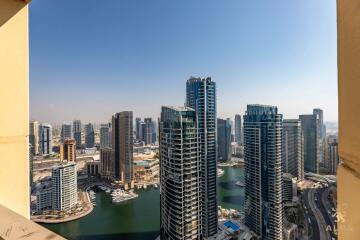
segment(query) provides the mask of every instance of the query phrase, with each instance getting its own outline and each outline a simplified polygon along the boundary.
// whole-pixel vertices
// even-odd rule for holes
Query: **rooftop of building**
[[[189,107],[183,106],[163,106],[164,108],[168,108],[179,112],[188,111],[193,111],[195,110]]]
[[[190,77],[187,81],[190,82],[200,82],[211,81],[211,77],[203,77],[205,78],[191,76]]]
[[[53,169],[63,168],[71,166],[76,166],[76,163],[74,162],[65,161],[63,162],[58,164],[54,166],[53,166],[52,170]]]
[[[248,104],[247,106],[246,115],[255,115],[272,114],[278,114],[278,110],[277,106],[268,105],[256,104]]]

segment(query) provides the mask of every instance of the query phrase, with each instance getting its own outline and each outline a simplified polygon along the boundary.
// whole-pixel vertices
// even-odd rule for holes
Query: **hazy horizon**
[[[183,105],[185,100],[185,82],[191,76],[202,77],[211,76],[217,85],[217,109],[219,118],[233,118],[235,114],[244,114],[247,104],[257,104],[276,105],[285,118],[296,118],[301,114],[311,114],[314,107],[324,109],[324,122],[338,122],[336,35],[336,2],[325,0],[283,1],[276,5],[269,2],[239,1],[170,1],[160,0],[135,2],[130,0],[101,2],[90,0],[85,3],[67,0],[55,2],[39,0],[31,3],[30,8],[30,118],[43,122],[57,123],[70,122],[74,119],[99,123],[108,121],[113,113],[128,110],[134,111],[134,117],[158,117],[162,105]]]

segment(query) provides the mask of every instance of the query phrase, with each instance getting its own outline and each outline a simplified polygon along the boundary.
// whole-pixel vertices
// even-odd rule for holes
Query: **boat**
[[[157,184],[156,184],[154,184],[154,188],[156,188],[157,190],[158,186]]]
[[[239,181],[236,181],[235,185],[240,187],[244,187],[245,186],[243,182]]]
[[[125,190],[119,189],[115,189],[111,194],[113,202],[118,203],[132,199],[133,199],[139,196],[138,195],[132,191],[128,192],[123,191]]]
[[[217,177],[219,177],[223,176],[225,171],[222,169],[218,168],[217,171]]]

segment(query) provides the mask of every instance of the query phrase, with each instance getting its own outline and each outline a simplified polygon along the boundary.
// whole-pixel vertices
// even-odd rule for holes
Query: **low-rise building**
[[[290,223],[286,223],[288,224],[284,224],[283,233],[284,240],[294,240],[298,239],[299,234],[298,233],[298,226],[296,224]]]
[[[93,158],[94,159],[87,162],[86,163],[87,174],[90,176],[97,176],[101,175],[101,162],[99,156],[100,155],[97,155],[93,156]]]
[[[52,208],[52,188],[46,188],[42,190],[41,190],[36,193],[36,198],[37,200],[36,205],[36,209],[37,213],[41,214],[44,210],[51,210]]]
[[[159,176],[159,159],[148,159],[144,160],[134,161],[134,180],[137,182],[147,181],[151,181],[155,179],[155,178]]]

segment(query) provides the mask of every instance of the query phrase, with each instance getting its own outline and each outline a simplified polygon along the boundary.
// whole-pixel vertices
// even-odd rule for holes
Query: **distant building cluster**
[[[295,239],[298,235],[298,226],[286,218],[286,212],[293,207],[297,194],[297,183],[303,181],[305,173],[317,173],[336,174],[336,168],[339,163],[337,135],[326,135],[322,109],[313,109],[312,114],[301,114],[297,119],[284,119],[276,106],[249,104],[243,116],[236,114],[234,120],[217,118],[216,84],[210,77],[204,78],[190,77],[186,83],[186,106],[162,106],[158,125],[150,118],[136,118],[133,123],[133,111],[124,111],[113,114],[110,123],[101,124],[97,129],[99,145],[95,144],[95,131],[93,123],[86,123],[83,128],[80,120],[74,120],[72,125],[64,123],[61,127],[61,143],[59,151],[62,164],[53,168],[51,185],[37,193],[37,208],[39,212],[46,210],[66,211],[73,208],[77,201],[76,163],[77,149],[81,149],[87,154],[100,150],[100,156],[86,163],[87,174],[122,183],[125,189],[133,188],[135,183],[155,181],[160,177],[160,213],[161,218],[160,239],[215,239],[220,230],[238,232],[239,228],[230,221],[219,228],[218,213],[217,165],[220,161],[222,166],[233,163],[233,157],[244,158],[245,171],[244,176],[245,195],[244,208],[244,224],[252,235],[261,239]],[[52,155],[52,127],[48,124],[31,121],[29,138],[31,155]],[[145,157],[156,147],[158,142],[158,156]],[[134,161],[134,152],[136,156],[142,156]]]
[[[157,131],[155,122],[151,119],[153,118],[144,118],[143,122],[141,119],[142,118],[136,118],[135,123],[136,130],[135,128],[136,136],[136,140],[146,145],[150,145],[155,143],[157,139]]]

